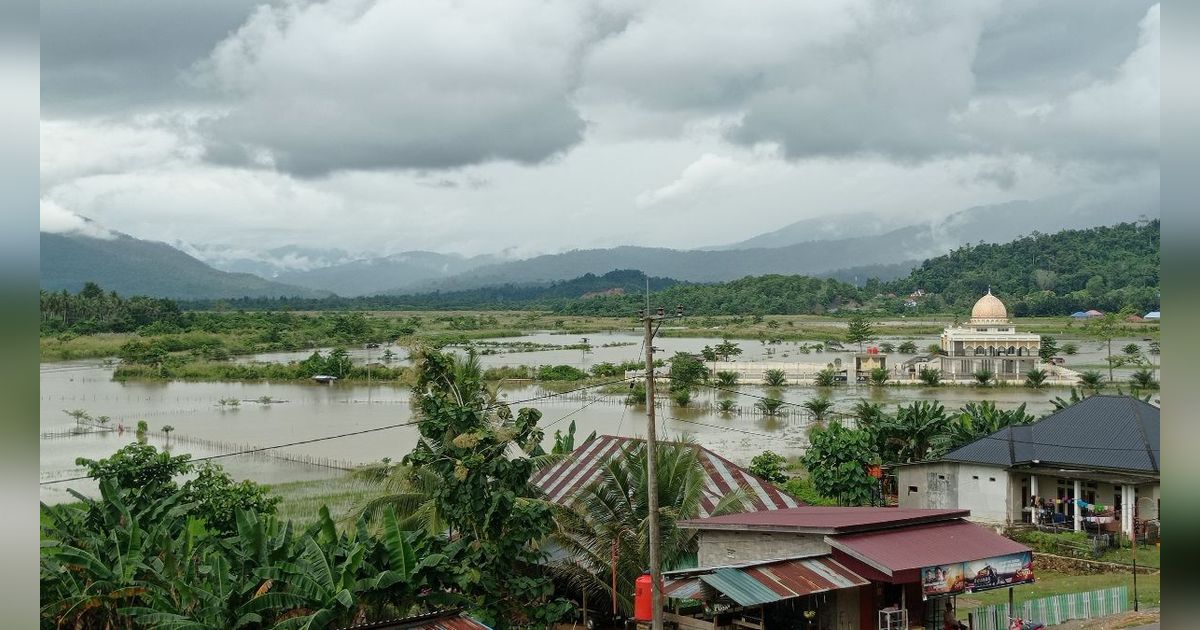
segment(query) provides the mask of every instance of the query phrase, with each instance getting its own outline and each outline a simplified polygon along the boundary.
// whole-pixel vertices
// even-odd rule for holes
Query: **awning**
[[[998,534],[989,528],[963,520],[862,533],[828,536],[824,539],[832,548],[889,576],[894,576],[898,573],[930,566],[965,562],[1029,551],[1027,547]]]
[[[742,606],[758,605],[833,590],[866,586],[870,582],[826,555],[730,567],[715,568],[709,572],[670,581],[664,586],[664,592],[668,597],[698,599],[703,595],[704,584]]]

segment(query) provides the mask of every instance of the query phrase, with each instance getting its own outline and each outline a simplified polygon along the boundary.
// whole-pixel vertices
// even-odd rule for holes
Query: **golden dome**
[[[988,293],[981,297],[973,307],[971,315],[972,321],[983,322],[1000,322],[1007,321],[1007,311],[1005,305],[997,298],[993,295],[989,289]]]

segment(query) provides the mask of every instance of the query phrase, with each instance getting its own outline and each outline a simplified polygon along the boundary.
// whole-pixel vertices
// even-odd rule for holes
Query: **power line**
[[[421,420],[415,420],[402,423],[398,423],[354,431],[263,447],[258,447],[220,454],[200,457],[188,460],[192,462],[200,462],[261,452],[315,443],[331,440],[394,429],[419,424]],[[511,404],[520,404],[542,400],[597,387],[624,382],[630,380],[626,378],[615,381],[594,384],[574,389],[521,400],[484,406],[478,411],[485,411]],[[40,482],[39,485],[51,485],[93,478],[89,475],[45,481]],[[600,399],[597,398],[578,410],[573,411],[550,425],[558,422],[572,414],[577,412]],[[144,467],[148,468],[157,464],[150,464]]]

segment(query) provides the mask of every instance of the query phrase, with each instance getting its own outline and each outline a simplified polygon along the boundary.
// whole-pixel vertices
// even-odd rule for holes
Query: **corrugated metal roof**
[[[536,473],[531,480],[544,491],[549,499],[562,505],[569,505],[580,491],[601,475],[601,465],[620,453],[626,446],[644,442],[640,439],[603,434],[575,449],[568,458]],[[712,513],[722,496],[738,488],[746,488],[748,497],[745,508],[749,512],[785,509],[801,505],[798,501],[761,479],[713,452],[698,445],[687,445],[698,449],[699,460],[707,474],[700,507],[700,516],[705,517]]]
[[[829,555],[768,562],[740,566],[714,568],[710,572],[670,581],[664,586],[664,593],[671,597],[697,599],[703,596],[702,582],[742,606],[750,606],[833,590],[866,585],[870,582],[828,556]]]
[[[1091,468],[1158,473],[1160,457],[1160,409],[1132,396],[1094,395],[1029,425],[1004,429],[948,453],[944,460],[996,465],[1005,467],[1030,464],[1034,462]]]
[[[788,509],[729,515],[681,521],[677,525],[684,528],[707,529],[730,529],[743,530],[750,529],[780,531],[804,531],[820,533],[834,533],[959,518],[969,514],[969,510],[955,509],[931,509],[875,507],[800,506]]]
[[[824,539],[834,548],[889,575],[899,572],[929,566],[972,561],[997,556],[1029,551],[1028,547],[1004,537],[986,527],[962,520],[870,532],[828,536]]]

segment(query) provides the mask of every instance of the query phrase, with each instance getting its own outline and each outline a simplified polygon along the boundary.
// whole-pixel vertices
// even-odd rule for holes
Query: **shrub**
[[[890,374],[886,368],[881,367],[872,369],[869,374],[869,379],[872,385],[881,386],[885,384],[889,378]]]
[[[1074,355],[1078,353],[1079,347],[1077,343],[1068,341],[1063,343],[1061,347],[1062,352],[1067,355]]]
[[[807,477],[794,477],[787,480],[783,487],[784,491],[791,495],[805,504],[823,506],[834,506],[838,505],[838,501],[821,495],[815,488],[811,479]]]
[[[731,399],[723,399],[718,401],[717,406],[718,411],[723,414],[729,414],[736,410],[736,403]]]
[[[719,371],[715,373],[717,384],[723,386],[733,386],[737,384],[738,380],[738,373],[733,371]]]
[[[785,472],[786,459],[782,456],[778,454],[768,450],[752,458],[749,470],[753,474],[761,478],[776,484],[781,484],[787,481],[788,477]]]
[[[994,379],[994,374],[991,370],[985,369],[979,369],[973,375],[978,384],[983,385],[987,385]]]
[[[916,354],[917,350],[917,347],[914,341],[908,340],[900,344],[897,349],[900,353],[905,354]]]
[[[577,368],[567,365],[557,365],[553,366],[541,366],[538,370],[537,379],[543,381],[577,381],[587,378],[587,373]]]
[[[1048,373],[1046,370],[1034,368],[1030,370],[1026,373],[1026,386],[1034,388],[1040,388],[1048,377]]]
[[[676,405],[680,407],[685,407],[691,402],[691,391],[686,388],[680,388],[671,391],[671,398]]]
[[[828,387],[836,385],[837,372],[831,368],[825,368],[817,373],[814,382],[816,386],[824,387]]]
[[[919,370],[919,377],[927,386],[938,386],[941,381],[941,371],[938,369],[925,366]]]
[[[1137,389],[1157,389],[1159,385],[1154,376],[1153,371],[1147,368],[1143,368],[1134,372],[1131,376],[1131,382]]]

